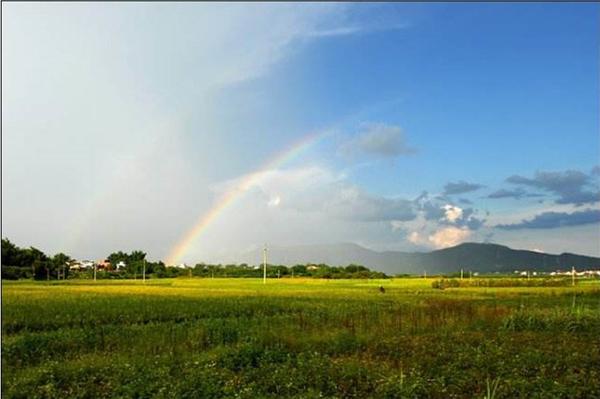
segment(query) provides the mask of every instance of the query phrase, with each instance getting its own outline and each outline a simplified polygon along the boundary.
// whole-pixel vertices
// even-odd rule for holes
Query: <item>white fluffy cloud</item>
[[[308,165],[287,169],[272,169],[221,182],[213,187],[214,207],[219,207],[220,200],[230,198],[233,192],[235,197],[223,208],[192,249],[191,259],[218,260],[217,252],[231,255],[232,249],[268,242],[274,245],[290,245],[323,243],[358,242],[375,249],[395,249],[409,246],[408,242],[398,242],[397,234],[391,231],[387,222],[402,222],[415,217],[412,201],[399,198],[389,198],[371,194],[348,181],[345,176],[325,167],[316,165]]]
[[[424,240],[423,239],[421,235],[416,231],[414,231],[409,234],[408,233],[407,240],[410,242],[415,245],[422,245]]]
[[[345,175],[320,166],[306,166],[294,168],[266,170],[232,179],[215,185],[212,189],[218,197],[227,197],[233,192],[238,193],[243,197],[242,192],[247,192],[249,197],[264,198],[270,207],[281,206],[288,209],[293,209],[300,212],[321,212],[329,218],[338,218],[356,221],[392,221],[401,222],[416,218],[413,201],[399,198],[389,198],[370,194],[359,187],[347,181]]]
[[[481,226],[482,222],[473,216],[474,211],[471,207],[464,209],[460,207],[440,200],[431,199],[427,193],[423,193],[412,202],[417,210],[417,218],[406,222],[396,221],[391,222],[391,230],[395,232],[406,232],[406,241],[420,249],[442,248],[459,244],[472,236]]]
[[[444,209],[445,213],[445,217],[448,221],[453,223],[454,222],[462,218],[463,214],[463,210],[460,207],[449,204],[447,204],[442,207]]]
[[[450,226],[439,229],[428,237],[428,241],[432,244],[437,248],[444,248],[456,245],[460,243],[465,241],[471,234],[470,230],[466,228],[461,228]]]
[[[412,231],[406,236],[407,241],[416,246],[420,247],[440,249],[460,244],[470,237],[472,232],[467,228],[461,228],[452,226],[448,226],[437,229],[423,229],[427,231]],[[431,233],[427,233],[428,230]]]
[[[271,198],[267,204],[270,207],[278,207],[281,202],[281,197],[277,195],[277,196]]]

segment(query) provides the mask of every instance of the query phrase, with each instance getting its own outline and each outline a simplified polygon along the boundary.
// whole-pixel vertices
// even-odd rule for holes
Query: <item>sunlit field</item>
[[[2,282],[2,393],[7,398],[75,397],[244,398],[271,397],[368,397],[397,398],[402,397],[589,398],[600,397],[600,280],[580,280],[576,286],[432,288],[435,279],[352,280],[270,279],[265,286],[260,279],[181,279],[139,281]]]

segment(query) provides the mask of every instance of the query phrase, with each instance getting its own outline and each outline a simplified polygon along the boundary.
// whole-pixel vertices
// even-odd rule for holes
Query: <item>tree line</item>
[[[105,279],[116,279],[141,278],[144,273],[146,278],[195,277],[213,278],[226,277],[253,277],[258,278],[263,276],[263,266],[254,266],[246,264],[213,264],[199,263],[192,267],[183,268],[165,265],[162,261],[147,261],[145,252],[138,250],[128,253],[121,251],[111,253],[105,258],[111,263],[111,269],[96,269],[96,278]],[[51,280],[73,278],[93,278],[93,270],[70,270],[75,259],[61,252],[50,257],[35,247],[20,248],[4,237],[2,243],[2,278],[15,280],[32,278],[39,280]],[[290,266],[268,264],[267,269],[267,278],[278,278],[309,277],[315,278],[336,279],[360,278],[364,279],[387,278],[388,276],[381,272],[374,271],[362,265],[332,266],[325,264],[298,265]],[[118,264],[125,265],[117,269]]]
[[[47,255],[42,251],[34,247],[24,248],[19,248],[7,239],[3,238],[1,245],[1,255],[2,279],[9,279],[32,278],[39,279],[56,279],[69,276],[69,268],[65,265],[73,259],[63,253],[58,253],[51,257]]]

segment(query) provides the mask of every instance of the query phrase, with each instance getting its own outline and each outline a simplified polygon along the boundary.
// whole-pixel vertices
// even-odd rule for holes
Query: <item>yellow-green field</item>
[[[129,281],[2,282],[2,392],[4,398],[69,397],[251,398],[308,397],[406,397],[587,398],[600,397],[600,280],[582,280],[574,287],[432,288],[433,279],[353,280],[270,279],[265,287],[259,279],[193,279]]]

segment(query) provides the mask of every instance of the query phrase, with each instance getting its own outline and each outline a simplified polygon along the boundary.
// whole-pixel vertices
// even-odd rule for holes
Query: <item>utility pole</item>
[[[145,284],[145,277],[146,265],[146,261],[147,260],[143,259],[143,281]]]
[[[572,266],[572,286],[575,286],[575,272],[576,274],[575,268],[576,267]]]
[[[427,273],[425,269],[424,271],[424,279],[428,278],[427,277]]]
[[[267,272],[267,249],[266,242],[263,249],[263,284],[266,284]]]
[[[461,268],[460,279],[463,280],[463,268]]]
[[[94,282],[96,282],[97,266],[95,262],[94,263]]]

